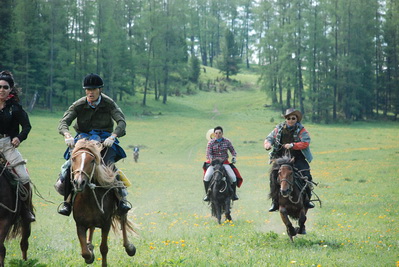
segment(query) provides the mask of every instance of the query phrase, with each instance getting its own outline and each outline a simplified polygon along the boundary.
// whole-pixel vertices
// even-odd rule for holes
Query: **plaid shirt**
[[[234,158],[237,154],[230,140],[226,138],[221,138],[223,139],[219,142],[215,139],[213,139],[208,142],[207,149],[206,157],[211,161],[216,158],[220,158],[226,160],[229,158],[228,153],[227,151],[228,149]]]

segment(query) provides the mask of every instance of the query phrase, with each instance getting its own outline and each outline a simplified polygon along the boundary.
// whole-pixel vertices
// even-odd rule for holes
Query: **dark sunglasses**
[[[298,118],[294,117],[289,117],[291,118],[286,118],[286,120],[296,120]]]
[[[0,85],[0,89],[3,88],[6,90],[8,90],[10,87],[7,85]]]

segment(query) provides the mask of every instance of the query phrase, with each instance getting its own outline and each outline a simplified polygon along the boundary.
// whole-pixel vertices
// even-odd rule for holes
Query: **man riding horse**
[[[217,158],[225,160],[223,164],[226,171],[227,175],[230,179],[232,187],[234,193],[233,197],[233,201],[240,199],[236,194],[237,181],[237,177],[230,164],[228,160],[228,149],[232,155],[232,164],[236,163],[236,158],[237,154],[230,140],[223,137],[223,130],[221,126],[214,127],[213,134],[214,138],[209,141],[207,147],[206,157],[211,164],[212,160]],[[212,165],[209,165],[206,170],[203,180],[204,180],[204,184],[206,195],[203,200],[205,201],[209,201],[208,191],[212,174],[213,176],[214,169]]]
[[[273,149],[270,155],[270,160],[282,157],[287,151],[293,157],[295,158],[294,166],[304,178],[306,175],[308,182],[312,181],[309,164],[313,159],[309,146],[311,139],[308,132],[302,124],[300,123],[302,119],[302,113],[298,110],[291,108],[286,110],[286,112],[284,116],[286,120],[276,126],[274,130],[267,136],[264,142],[264,148],[267,150]],[[305,206],[309,209],[314,208],[314,204],[309,201],[311,198],[311,189],[308,185],[305,190],[309,197],[305,199]],[[268,212],[276,211],[279,207],[277,198],[272,198],[272,205]],[[277,177],[270,176],[270,183],[271,189],[274,184]]]
[[[120,147],[117,137],[121,137],[125,135],[126,124],[123,112],[111,98],[102,93],[103,81],[99,75],[93,73],[86,76],[83,80],[83,85],[86,95],[73,103],[65,113],[58,126],[59,133],[64,136],[68,148],[64,156],[67,161],[63,166],[60,178],[65,184],[64,200],[63,205],[58,212],[63,215],[69,216],[71,212],[71,197],[72,187],[70,179],[70,151],[74,146],[76,141],[83,138],[100,141],[105,146],[102,152],[103,162],[106,165],[112,165],[119,160],[126,157],[124,150]],[[117,196],[120,201],[118,208],[120,213],[125,214],[131,209],[126,200],[127,191],[124,187],[119,189]],[[76,122],[74,128],[78,134],[73,138],[69,131],[69,127],[76,118]],[[114,120],[117,124],[114,130]],[[117,180],[122,178],[117,176]]]

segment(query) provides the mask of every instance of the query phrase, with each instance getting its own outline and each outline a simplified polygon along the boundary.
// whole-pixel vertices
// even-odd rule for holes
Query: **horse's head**
[[[222,159],[217,158],[212,160],[211,165],[213,166],[214,170],[214,174],[213,174],[216,179],[216,181],[218,181],[226,177],[226,172],[224,166],[223,168],[223,164],[224,160]]]
[[[83,140],[79,140],[76,144],[75,148],[72,152],[71,163],[72,183],[76,192],[80,192],[84,189],[87,184],[91,182],[95,171],[99,163],[101,158],[100,153],[101,149],[100,145],[93,141]]]
[[[279,159],[274,163],[278,165],[278,172],[277,181],[280,186],[280,192],[283,197],[288,197],[291,193],[293,189],[294,179],[294,170],[293,168],[294,158],[284,157]]]

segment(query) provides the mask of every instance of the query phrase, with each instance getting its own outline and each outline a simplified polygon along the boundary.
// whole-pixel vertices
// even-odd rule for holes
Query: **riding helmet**
[[[83,84],[83,88],[86,89],[98,88],[102,88],[104,85],[102,78],[99,75],[92,73],[84,77]]]

